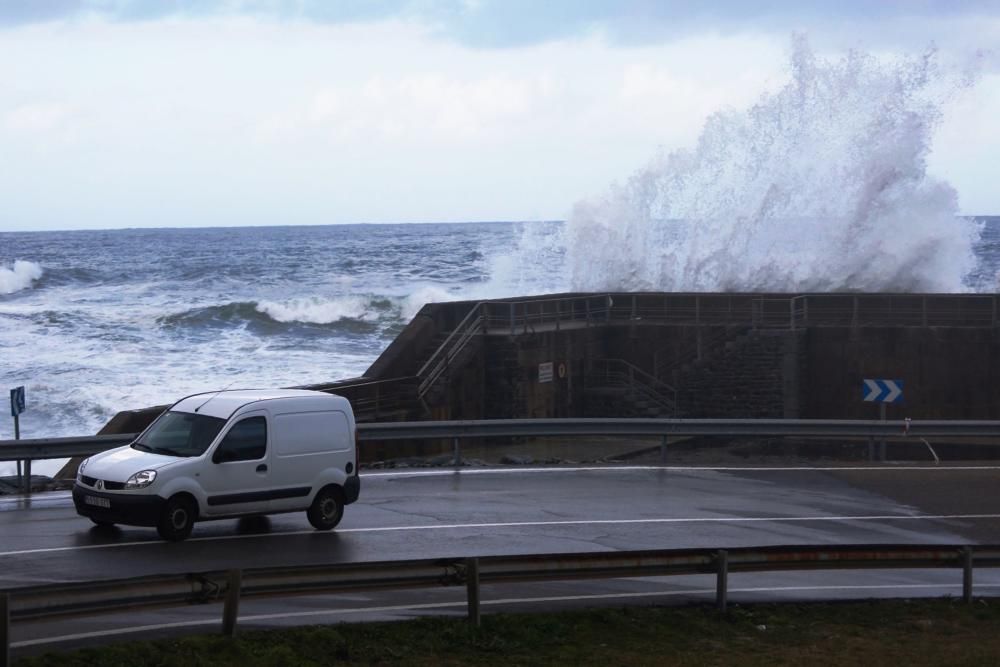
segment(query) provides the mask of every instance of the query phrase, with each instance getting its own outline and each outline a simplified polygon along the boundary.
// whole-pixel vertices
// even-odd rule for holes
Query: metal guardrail
[[[87,456],[130,443],[138,433],[114,435],[27,439],[0,441],[0,461],[24,460],[29,459],[36,460],[58,458],[69,458],[79,456]]]
[[[570,436],[680,436],[856,438],[1000,437],[1000,421],[916,420],[907,421],[755,419],[587,418],[566,418],[562,419],[513,419],[491,420],[387,422],[357,424],[359,442],[400,440]],[[0,461],[86,456],[131,442],[137,434],[0,441]]]
[[[0,645],[0,667],[9,665],[10,635],[8,622],[72,614],[87,616],[128,608],[175,606],[223,601],[222,631],[229,636],[236,632],[239,598],[261,596],[288,597],[320,593],[457,586],[466,586],[469,621],[480,623],[480,586],[486,584],[583,579],[653,577],[689,574],[714,574],[716,578],[716,605],[722,612],[727,609],[728,573],[803,570],[961,568],[964,601],[972,601],[974,567],[1000,567],[1000,545],[859,545],[833,546],[790,546],[712,549],[654,550],[445,558],[306,566],[292,566],[182,574],[164,574],[133,578],[43,585],[0,590],[0,634],[5,645]]]

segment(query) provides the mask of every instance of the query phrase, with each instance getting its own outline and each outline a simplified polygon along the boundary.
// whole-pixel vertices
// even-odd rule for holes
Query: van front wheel
[[[191,534],[196,516],[196,510],[191,500],[181,496],[175,496],[168,500],[164,507],[157,525],[157,530],[161,538],[167,541],[180,541],[185,539]]]
[[[331,530],[339,523],[343,515],[344,507],[342,496],[338,488],[329,486],[319,492],[307,512],[308,519],[312,526],[318,530]]]

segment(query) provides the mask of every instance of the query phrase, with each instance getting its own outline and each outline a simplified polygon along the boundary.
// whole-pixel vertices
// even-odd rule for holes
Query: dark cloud
[[[0,3],[0,25],[16,25],[34,23],[62,19],[74,15],[80,8],[83,3],[78,0],[41,0],[34,2],[27,0],[19,1]]]

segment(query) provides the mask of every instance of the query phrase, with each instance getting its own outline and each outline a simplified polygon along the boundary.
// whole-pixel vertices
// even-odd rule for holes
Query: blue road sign
[[[862,395],[864,402],[897,403],[903,402],[903,380],[873,379],[863,379]]]
[[[25,389],[23,385],[10,390],[11,414],[15,417],[25,411]]]

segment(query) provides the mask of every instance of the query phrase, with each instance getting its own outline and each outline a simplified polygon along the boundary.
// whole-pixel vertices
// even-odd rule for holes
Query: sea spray
[[[926,156],[945,99],[970,80],[939,72],[933,50],[919,57],[885,61],[855,50],[836,60],[816,58],[803,37],[793,39],[790,82],[775,92],[765,94],[748,111],[718,111],[708,119],[695,148],[662,155],[599,198],[576,204],[565,229],[568,272],[573,290],[767,291],[968,291],[966,278],[975,265],[973,249],[979,227],[958,217],[957,194],[951,186],[926,174]]]
[[[36,263],[28,261],[16,260],[11,268],[0,265],[0,294],[11,294],[27,288],[42,277],[43,273],[42,267]]]
[[[566,245],[564,223],[550,222],[515,223],[512,240],[508,247],[493,254],[489,261],[489,280],[469,292],[471,299],[488,299],[566,291],[567,286],[564,272]]]

